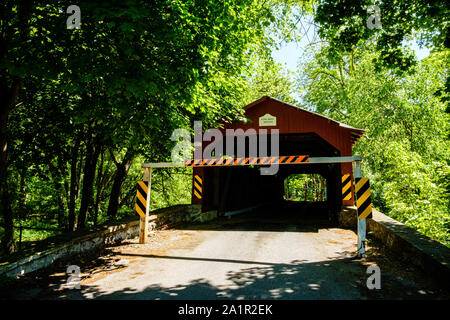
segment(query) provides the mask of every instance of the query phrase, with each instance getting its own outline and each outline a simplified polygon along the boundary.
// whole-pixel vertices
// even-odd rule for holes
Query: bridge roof
[[[361,129],[353,127],[322,115],[299,107],[282,101],[276,99],[269,96],[264,96],[259,99],[247,105],[243,108],[246,112],[250,109],[264,102],[269,101],[273,101],[281,104],[290,108],[295,108],[295,109],[315,116],[336,124],[343,128],[350,130],[351,134],[351,141],[353,146],[363,135],[366,131],[365,129]]]

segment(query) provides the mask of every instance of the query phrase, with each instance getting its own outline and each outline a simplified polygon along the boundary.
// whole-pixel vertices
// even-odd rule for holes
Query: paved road
[[[212,299],[223,298],[246,299],[265,299],[274,298],[305,299],[336,298],[351,299],[360,297],[360,292],[355,283],[362,271],[343,258],[339,253],[352,249],[355,239],[355,235],[338,229],[324,230],[317,232],[295,232],[295,226],[288,226],[284,231],[248,231],[238,227],[234,230],[193,232],[189,231],[173,232],[172,238],[186,241],[188,245],[180,244],[169,249],[146,253],[148,258],[140,257],[128,264],[128,267],[87,285],[82,293],[85,298],[107,297],[111,298],[168,299],[172,298],[187,299]],[[129,255],[124,257],[133,258],[134,254]]]
[[[158,231],[151,235],[149,244],[139,246],[137,239],[110,249],[110,254],[97,260],[95,267],[82,266],[83,278],[80,290],[58,290],[59,284],[50,285],[51,293],[37,290],[33,291],[38,298],[101,299],[374,299],[439,298],[431,288],[399,276],[387,265],[382,265],[381,290],[368,290],[366,286],[367,266],[377,261],[370,258],[364,261],[352,259],[356,249],[356,236],[352,231],[335,228],[306,226],[289,220],[256,220],[239,218],[220,222],[177,230]]]

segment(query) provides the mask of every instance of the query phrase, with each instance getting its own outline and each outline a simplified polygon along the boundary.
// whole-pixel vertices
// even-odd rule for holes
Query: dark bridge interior
[[[315,215],[315,218],[328,218],[334,221],[337,217],[337,213],[341,206],[340,190],[341,186],[341,171],[340,164],[286,164],[279,165],[277,174],[271,175],[260,175],[261,166],[204,167],[203,204],[204,211],[211,210],[218,210],[220,214],[264,204],[277,204],[273,207],[285,212],[290,211],[297,214],[307,213]],[[326,179],[327,199],[325,203],[299,203],[295,204],[287,202],[283,199],[284,191],[284,181],[290,174],[320,174]],[[279,156],[302,155],[307,155],[311,157],[327,157],[340,156],[340,152],[315,133],[307,133],[305,134],[280,134],[279,139]],[[245,142],[246,157],[249,156],[248,152],[249,148],[248,144],[250,139],[246,137]],[[269,146],[268,157],[272,154]],[[235,138],[235,148],[237,143]]]

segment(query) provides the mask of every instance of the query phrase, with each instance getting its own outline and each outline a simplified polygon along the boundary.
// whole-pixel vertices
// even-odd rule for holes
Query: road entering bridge
[[[70,264],[80,264],[82,274],[81,289],[57,290],[66,277],[61,276],[64,266],[59,271],[60,281],[47,286],[48,290],[27,290],[36,294],[33,298],[44,299],[52,298],[85,299],[374,299],[440,298],[433,286],[414,281],[424,276],[408,277],[394,269],[407,269],[407,266],[399,266],[386,259],[379,261],[370,255],[364,260],[352,259],[356,251],[356,235],[352,231],[328,226],[317,221],[300,221],[287,217],[262,217],[255,214],[221,219],[207,224],[191,225],[176,229],[152,232],[148,244],[139,244],[137,238],[121,245],[107,249],[108,253],[97,259],[94,266],[75,261]],[[369,290],[366,285],[368,265],[378,263],[381,269],[381,290]],[[369,253],[377,251],[377,247],[369,247]]]

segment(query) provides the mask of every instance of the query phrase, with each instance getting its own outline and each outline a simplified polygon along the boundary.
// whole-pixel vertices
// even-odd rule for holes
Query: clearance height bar
[[[281,164],[296,164],[309,161],[309,157],[305,155],[300,155],[296,156],[283,156],[261,157],[239,158],[202,159],[192,160],[186,161],[184,165],[187,167],[206,166],[225,166],[248,165],[258,165]]]
[[[180,167],[199,167],[222,166],[256,165],[287,164],[308,164],[331,163],[345,163],[357,161],[362,161],[361,156],[337,157],[310,157],[306,155],[298,155],[296,156],[283,156],[261,157],[239,158],[202,159],[188,160],[184,162],[146,163],[142,164],[142,168],[157,168]]]

